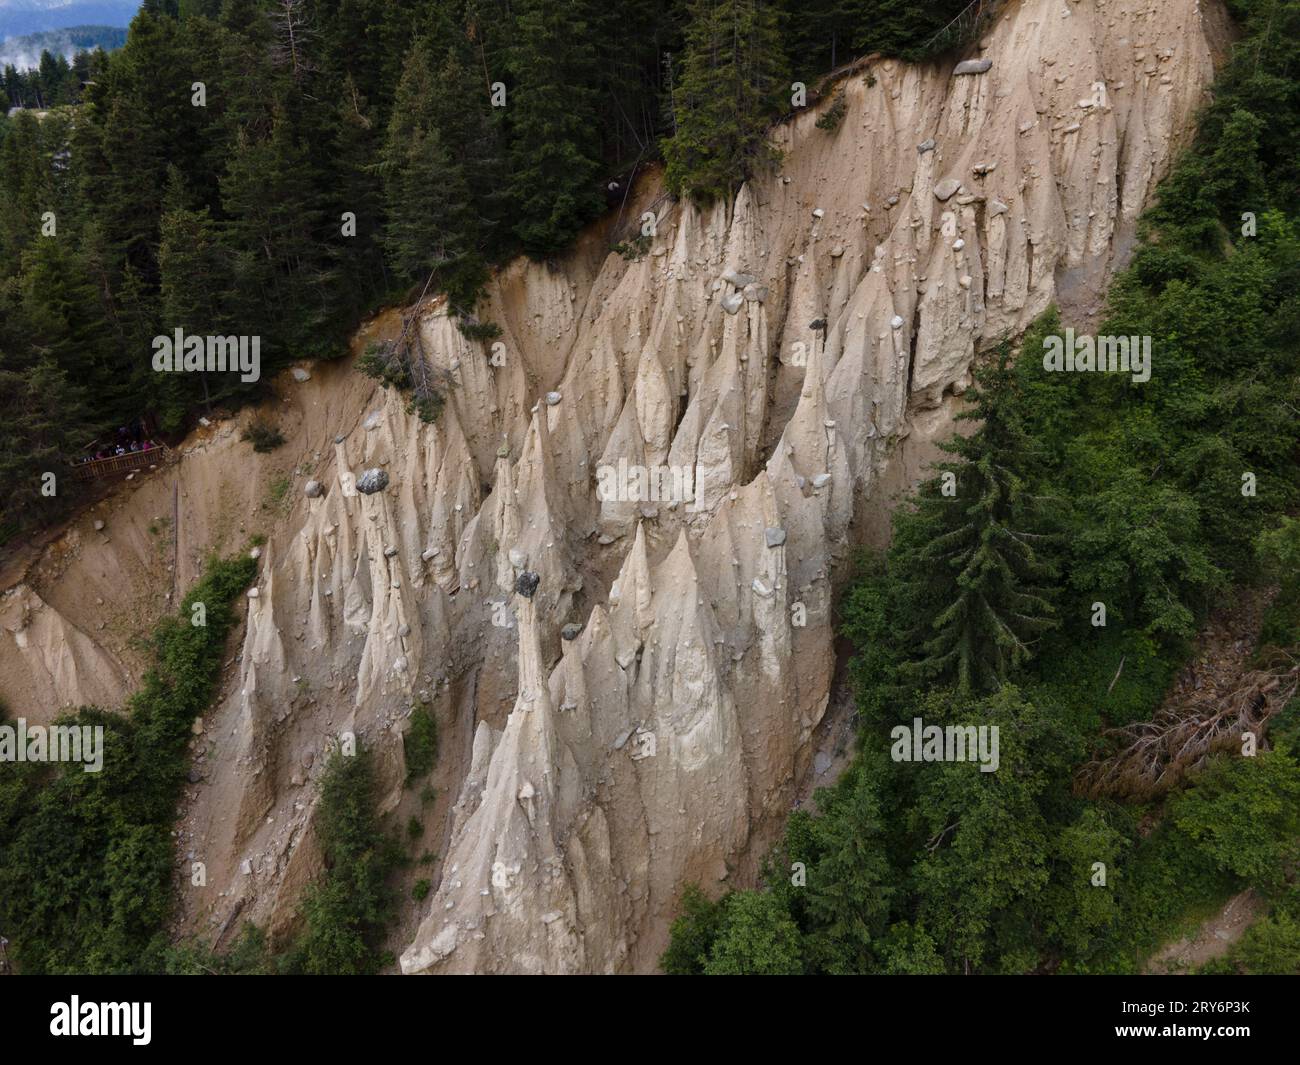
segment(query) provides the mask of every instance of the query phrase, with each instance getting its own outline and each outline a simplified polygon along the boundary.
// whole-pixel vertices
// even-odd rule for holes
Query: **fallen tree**
[[[1133,723],[1102,734],[1120,745],[1116,753],[1087,762],[1075,775],[1075,793],[1089,797],[1146,800],[1165,794],[1192,771],[1202,767],[1212,754],[1261,748],[1270,719],[1288,703],[1300,686],[1300,661],[1293,652],[1278,652],[1268,666],[1244,674],[1238,686],[1226,697],[1196,699],[1164,707],[1152,721]]]

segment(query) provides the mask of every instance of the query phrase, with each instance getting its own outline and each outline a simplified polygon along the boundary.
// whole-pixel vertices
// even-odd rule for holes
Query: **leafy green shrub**
[[[427,703],[421,702],[414,707],[410,717],[408,729],[403,736],[403,745],[406,768],[406,781],[408,785],[413,781],[428,774],[435,764],[438,750],[438,732],[437,723],[432,710]]]
[[[744,891],[728,895],[722,905],[722,921],[703,970],[706,975],[799,975],[803,973],[799,930],[777,897],[764,892]]]
[[[463,317],[457,317],[457,328],[467,339],[479,341],[490,341],[499,338],[502,334],[502,329],[498,324],[491,322],[481,322]]]
[[[652,239],[648,234],[640,234],[626,241],[618,242],[611,249],[627,261],[637,261],[644,257],[650,247]]]
[[[288,495],[292,480],[287,476],[282,476],[273,480],[267,487],[266,509],[272,509],[284,503]]]
[[[11,941],[11,952],[19,968],[26,973],[119,973],[163,971],[166,964],[164,927],[172,911],[173,827],[176,805],[188,771],[192,721],[211,703],[222,661],[226,636],[236,619],[233,603],[256,574],[256,563],[245,556],[229,560],[210,560],[200,580],[184,598],[177,615],[163,618],[147,643],[153,663],[121,715],[86,706],[62,719],[66,723],[104,727],[104,763],[100,773],[85,773],[81,764],[24,764],[16,774],[6,769],[0,791],[0,921]],[[191,625],[192,606],[201,601],[206,609],[206,626]]]
[[[281,433],[267,422],[258,418],[250,423],[241,435],[241,439],[252,443],[254,452],[267,453],[283,445],[285,441]]]
[[[1288,870],[1300,856],[1300,766],[1284,747],[1246,757],[1217,759],[1195,777],[1195,785],[1169,802],[1169,813],[1175,825],[1223,869],[1261,889],[1281,887]]]
[[[1300,645],[1300,520],[1283,516],[1279,525],[1260,534],[1256,541],[1256,555],[1266,576],[1279,584],[1279,592],[1266,612],[1260,637],[1260,644],[1266,648],[1292,649]]]
[[[431,888],[431,881],[427,878],[422,878],[415,883],[411,892],[411,897],[416,901],[422,901],[429,895]]]
[[[1025,683],[1037,700],[1056,707],[1078,730],[1091,732],[1106,726],[1119,726],[1152,718],[1176,674],[1186,661],[1191,647],[1186,641],[1158,641],[1117,621],[1100,627],[1077,623],[1067,632],[1051,633],[1031,670],[1034,680]]]
[[[394,905],[388,878],[401,859],[396,843],[381,831],[377,817],[377,784],[372,754],[363,748],[350,758],[337,749],[330,754],[322,780],[318,827],[327,869],[307,890],[301,905],[307,928],[288,954],[284,969],[311,975],[364,975],[376,973],[385,961],[380,948]]]
[[[679,915],[673,922],[670,933],[670,943],[660,960],[660,969],[667,975],[702,975],[721,926],[720,904],[709,900],[696,884],[688,884],[683,891]]]
[[[167,975],[272,975],[275,971],[274,961],[270,955],[265,933],[253,923],[244,925],[230,950],[223,954],[216,953],[206,944],[196,941],[185,941],[169,947],[164,954],[163,972]]]
[[[667,975],[794,975],[803,972],[799,930],[778,895],[757,891],[731,892],[715,903],[708,900],[695,884],[686,886],[681,901],[682,913],[672,924],[670,944],[660,960],[660,969]]]
[[[1229,961],[1241,972],[1251,975],[1300,975],[1300,919],[1284,910],[1259,921],[1249,929],[1230,954]]]
[[[847,111],[847,103],[844,91],[840,90],[835,95],[831,103],[823,114],[819,116],[815,123],[817,128],[831,133],[838,129]]]

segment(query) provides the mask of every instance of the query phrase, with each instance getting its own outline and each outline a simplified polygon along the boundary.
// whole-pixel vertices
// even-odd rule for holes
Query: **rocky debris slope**
[[[312,788],[330,738],[354,731],[379,751],[386,809],[406,812],[400,732],[415,701],[430,703],[444,727],[443,768],[454,788],[433,883],[399,948],[404,973],[652,970],[683,884],[695,880],[714,892],[743,879],[783,821],[811,759],[810,735],[827,708],[833,669],[831,599],[842,560],[886,521],[890,493],[913,479],[950,424],[978,351],[1021,330],[1055,299],[1086,318],[1128,250],[1137,216],[1193,126],[1222,38],[1220,11],[1193,0],[1026,0],[1010,3],[973,53],[973,72],[881,61],[843,83],[847,111],[837,131],[818,130],[809,111],[776,128],[782,169],[742,187],[733,204],[698,210],[641,186],[624,222],[654,221],[647,254],[627,261],[594,237],[557,264],[514,263],[494,280],[484,318],[502,326],[498,341],[468,342],[435,302],[420,312],[420,340],[429,360],[455,382],[438,423],[423,425],[394,394],[324,370],[286,387],[295,489],[291,508],[274,516],[233,685],[198,739],[202,767],[180,830],[181,848],[208,862],[208,888],[185,895],[191,928],[226,929],[234,912],[282,930],[319,859],[311,833]],[[233,484],[215,477],[227,501],[196,500],[197,545],[232,503],[253,527],[265,518]],[[236,460],[233,439],[207,441],[183,457],[178,478]],[[17,651],[6,620],[0,674]],[[102,652],[71,647],[87,672]]]

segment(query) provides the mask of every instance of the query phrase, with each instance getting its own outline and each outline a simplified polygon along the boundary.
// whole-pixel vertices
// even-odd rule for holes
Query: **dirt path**
[[[1167,693],[1164,706],[1183,706],[1199,700],[1226,700],[1241,685],[1243,676],[1249,672],[1267,609],[1278,590],[1274,587],[1241,589],[1235,602],[1216,611],[1197,638],[1196,652]],[[1269,905],[1251,888],[1229,898],[1222,907],[1193,930],[1162,947],[1147,960],[1143,971],[1150,974],[1187,974],[1228,953],[1254,922],[1267,914]]]
[[[1199,699],[1225,699],[1238,689],[1244,675],[1249,671],[1263,624],[1264,616],[1278,589],[1270,587],[1234,589],[1235,601],[1215,611],[1197,637],[1195,654],[1176,679],[1164,701],[1166,706],[1182,706]]]
[[[853,652],[851,644],[841,637],[836,640],[837,662],[827,710],[812,737],[813,758],[810,770],[798,785],[795,808],[806,807],[816,813],[814,796],[817,789],[832,786],[851,763],[856,752],[856,706],[848,674],[848,662]]]
[[[1200,925],[1195,931],[1163,947],[1146,962],[1144,973],[1163,975],[1184,975],[1192,973],[1208,962],[1223,956],[1239,941],[1252,924],[1268,912],[1268,904],[1252,888],[1230,898],[1220,911]]]

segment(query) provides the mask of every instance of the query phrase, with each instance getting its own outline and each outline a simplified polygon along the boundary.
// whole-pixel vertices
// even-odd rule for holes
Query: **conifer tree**
[[[781,34],[779,8],[770,0],[697,0],[692,4],[679,83],[673,88],[675,131],[663,144],[669,186],[675,194],[685,193],[704,203],[730,194],[758,168],[777,157],[767,138],[767,127],[788,97],[790,83]]]
[[[42,130],[36,119],[26,112],[20,112],[12,122],[6,136],[0,143],[0,277],[17,270],[21,253],[27,246],[39,238],[42,212],[52,207],[53,185],[50,161],[42,143]]]
[[[509,62],[515,81],[506,105],[512,133],[510,196],[519,216],[514,228],[526,254],[542,258],[568,247],[584,224],[592,220],[604,205],[598,182],[601,172],[596,49],[591,31],[593,0],[524,0],[516,6],[515,39]]]
[[[455,288],[464,272],[471,272],[476,258],[472,201],[463,166],[438,128],[439,81],[434,64],[434,45],[427,37],[416,38],[405,60],[381,157],[387,215],[384,245],[390,265],[398,275],[410,281],[427,278],[431,271],[439,272],[442,288]]]
[[[1045,555],[1054,542],[1040,501],[1029,495],[1016,465],[1029,445],[1014,413],[1013,392],[1015,385],[1008,347],[1004,345],[993,363],[977,373],[977,385],[966,394],[971,405],[957,418],[980,422],[977,430],[941,446],[955,459],[936,464],[940,475],[922,487],[914,512],[900,515],[891,560],[904,587],[905,614],[914,619],[922,657],[909,668],[919,679],[954,680],[964,690],[980,691],[995,688],[1013,667],[1029,658],[1033,636],[1053,626],[1050,582],[1055,570]]]
[[[381,241],[384,215],[382,186],[375,180],[373,161],[377,156],[384,137],[374,111],[351,78],[347,75],[334,124],[329,219],[337,228],[332,253],[339,277],[357,279],[361,284],[350,284],[344,300],[354,313],[363,310],[365,304],[387,288],[388,281]],[[351,235],[345,231],[351,221],[355,227]]]
[[[31,246],[23,257],[21,282],[22,304],[30,345],[43,355],[48,355],[57,366],[75,380],[102,378],[115,371],[111,332],[104,317],[101,303],[90,282],[82,253],[70,237],[41,240]]]
[[[179,327],[189,335],[219,335],[225,332],[224,294],[231,289],[230,279],[226,269],[227,256],[208,208],[192,209],[179,170],[171,168],[160,235],[159,264],[161,278],[159,331],[167,335]],[[187,406],[197,398],[191,391],[196,385],[207,409],[213,400],[235,389],[239,378],[230,374],[211,375],[205,372],[198,375],[161,374],[155,384],[156,406],[162,423],[168,427],[181,424]]]
[[[500,254],[510,246],[506,225],[509,208],[499,110],[491,107],[490,101],[473,69],[470,50],[454,41],[447,49],[438,67],[430,111],[431,122],[439,131],[442,141],[459,165],[471,210],[466,219],[465,244],[481,254]]]
[[[94,431],[87,414],[84,391],[47,354],[27,363],[8,356],[0,349],[0,479],[9,489],[0,496],[0,545],[6,542],[21,529],[53,520],[76,498],[66,474],[65,458],[86,444]],[[52,496],[41,493],[42,476],[54,472],[56,491]]]

